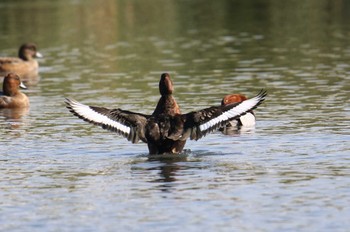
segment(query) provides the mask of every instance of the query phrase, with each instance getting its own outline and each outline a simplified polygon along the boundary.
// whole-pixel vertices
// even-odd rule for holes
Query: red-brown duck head
[[[247,99],[244,95],[240,94],[229,94],[231,95],[226,95],[222,100],[221,105],[227,105],[229,104],[241,102],[247,100]]]
[[[14,73],[8,73],[4,79],[3,84],[3,91],[4,95],[8,96],[12,96],[16,95],[19,91],[19,88],[23,88],[24,89],[26,88],[24,84],[21,81],[19,76]]]

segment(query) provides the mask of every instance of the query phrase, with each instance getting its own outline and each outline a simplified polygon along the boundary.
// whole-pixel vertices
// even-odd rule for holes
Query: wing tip
[[[138,137],[132,136],[130,134],[132,130],[130,126],[122,124],[122,123],[114,120],[110,118],[106,115],[102,114],[94,109],[92,109],[97,107],[91,107],[87,105],[85,105],[73,99],[69,98],[65,98],[65,102],[66,106],[71,113],[75,116],[87,122],[95,125],[100,126],[104,129],[114,132],[115,132],[121,135],[129,140],[132,140],[133,143],[136,143]],[[89,117],[87,114],[82,114],[82,111],[87,111],[86,113],[94,112],[93,113],[95,116],[98,115],[98,117],[104,117],[104,118],[101,122],[101,119],[96,120],[96,118]],[[118,124],[120,124],[116,126],[112,124],[111,125],[111,121]],[[104,121],[107,119],[109,122]]]
[[[268,94],[267,90],[263,89],[261,89],[259,93],[258,93],[256,97],[260,98],[262,101],[265,100],[265,99]]]
[[[74,103],[75,102],[77,102],[73,99],[72,99],[65,97],[64,103],[65,103],[67,108],[70,109],[72,109],[72,107]]]
[[[261,103],[265,101],[268,94],[267,90],[263,89],[262,88],[258,94],[257,94],[256,98],[258,98],[258,103],[254,108],[254,109],[258,107]]]

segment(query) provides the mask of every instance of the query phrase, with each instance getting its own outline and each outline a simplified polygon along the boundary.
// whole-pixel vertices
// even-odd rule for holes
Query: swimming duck
[[[20,78],[17,74],[13,73],[8,73],[5,77],[3,83],[3,92],[0,92],[0,109],[5,108],[24,108],[29,107],[29,100],[27,96],[23,93],[20,92],[19,88],[26,88],[26,86],[21,82]]]
[[[234,129],[235,130],[239,129],[242,127],[251,128],[255,126],[256,122],[255,114],[254,113],[252,109],[245,114],[233,120],[229,120],[229,122],[224,126],[220,128],[220,131],[222,131],[226,134],[231,134],[227,132],[229,131],[228,130]],[[230,94],[225,96],[222,100],[221,104],[222,106],[234,103],[238,103],[247,100],[246,96],[245,96],[241,94]]]
[[[26,43],[20,46],[18,54],[18,58],[12,57],[0,57],[0,76],[5,76],[8,72],[13,72],[20,76],[22,80],[28,80],[28,81],[32,78],[38,78],[38,70],[39,66],[38,62],[35,58],[43,56],[37,51],[36,45],[31,43]]]
[[[185,114],[181,114],[180,108],[172,94],[174,90],[173,83],[168,72],[161,75],[159,83],[160,98],[156,107],[153,113],[149,115],[119,109],[109,109],[100,107],[84,105],[74,100],[66,98],[67,108],[76,116],[90,123],[101,126],[104,129],[112,131],[123,136],[134,144],[140,140],[148,145],[150,155],[169,153],[167,154],[176,154],[181,153],[185,145],[187,139],[197,140],[221,127],[229,121],[237,118],[261,104],[264,100],[266,95],[266,91],[261,91],[256,97],[242,102],[225,105],[214,106]]]

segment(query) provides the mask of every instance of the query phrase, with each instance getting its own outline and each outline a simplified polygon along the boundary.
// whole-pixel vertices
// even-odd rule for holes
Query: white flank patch
[[[200,126],[200,130],[203,131],[204,131],[221,122],[235,117],[240,115],[250,110],[259,103],[260,100],[261,102],[261,96],[256,96],[256,97],[244,101],[240,104],[232,109],[225,112],[219,116],[215,118],[214,118],[207,122],[201,125]]]
[[[88,106],[80,103],[74,100],[70,100],[69,104],[76,113],[85,118],[93,122],[98,123],[116,128],[124,133],[129,134],[130,132],[130,128],[118,122],[111,119],[106,116],[99,113],[93,110]]]
[[[243,126],[250,127],[254,126],[256,124],[256,120],[254,115],[252,113],[248,113],[244,115],[239,118]]]

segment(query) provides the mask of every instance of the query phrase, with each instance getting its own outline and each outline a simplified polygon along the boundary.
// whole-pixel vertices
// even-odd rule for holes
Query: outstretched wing
[[[259,94],[255,97],[238,103],[229,104],[225,106],[215,106],[201,110],[196,112],[192,112],[184,115],[184,120],[185,122],[183,138],[188,138],[188,137],[192,140],[197,140],[201,138],[207,134],[216,130],[227,123],[230,119],[231,120],[235,119],[241,116],[254,109],[264,101],[267,94],[267,91],[261,90]]]
[[[144,128],[146,123],[149,116],[119,109],[109,109],[101,107],[97,107],[85,105],[74,100],[66,98],[65,102],[69,110],[76,116],[90,123],[101,126],[104,129],[112,131],[117,133],[123,136],[133,143],[139,142],[140,138],[143,142],[147,142],[144,133]]]

